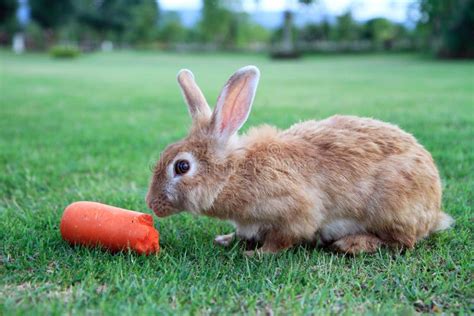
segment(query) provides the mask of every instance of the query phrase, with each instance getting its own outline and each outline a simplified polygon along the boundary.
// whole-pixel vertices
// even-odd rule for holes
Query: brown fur
[[[252,68],[239,71],[230,79],[219,98],[218,106],[212,115],[193,116],[193,127],[185,139],[168,147],[164,152],[156,168],[147,198],[149,206],[160,216],[166,216],[184,208],[192,212],[231,221],[236,225],[238,236],[245,239],[262,239],[262,252],[275,252],[318,237],[326,244],[333,244],[340,251],[351,253],[365,251],[372,252],[382,244],[411,248],[416,241],[427,236],[432,232],[449,227],[451,219],[441,211],[441,186],[438,172],[431,156],[412,136],[393,125],[372,119],[347,116],[336,116],[320,121],[309,121],[296,124],[284,131],[266,125],[250,129],[246,135],[239,137],[235,134],[248,116],[255,88],[248,83],[258,81],[258,71]],[[191,175],[172,180],[166,170],[179,153],[191,153],[198,171]],[[202,96],[200,92],[186,93],[188,103],[193,103],[192,95]],[[172,186],[174,194],[164,194]],[[198,113],[211,113],[201,109]],[[193,85],[188,83],[183,89]]]
[[[339,239],[332,244],[332,248],[336,251],[341,253],[354,255],[365,252],[370,253],[374,252],[384,243],[379,238],[371,234],[361,234],[357,235],[349,235]]]

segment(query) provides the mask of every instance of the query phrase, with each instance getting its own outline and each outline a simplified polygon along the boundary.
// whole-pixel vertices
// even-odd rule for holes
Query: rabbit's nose
[[[152,209],[152,200],[151,193],[150,191],[148,192],[147,193],[145,197],[145,202],[148,208],[151,209]]]

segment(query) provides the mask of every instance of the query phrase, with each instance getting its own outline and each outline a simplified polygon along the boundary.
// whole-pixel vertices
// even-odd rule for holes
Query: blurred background
[[[303,54],[322,53],[399,52],[417,51],[429,53],[441,58],[474,58],[474,0],[275,0],[90,0],[0,0],[0,45],[11,48],[18,53],[25,51],[48,51],[56,57],[73,57],[84,52],[132,49],[203,52],[221,51],[264,52],[275,58],[297,58]]]

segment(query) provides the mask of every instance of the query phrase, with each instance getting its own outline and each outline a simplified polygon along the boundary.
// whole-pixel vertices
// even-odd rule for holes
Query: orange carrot
[[[128,249],[135,251],[140,254],[149,254],[159,252],[159,233],[153,226],[153,218],[151,215],[123,209],[99,203],[93,202],[82,201],[70,204],[65,210],[61,221],[60,228],[63,239],[72,244],[79,244],[89,246],[101,246],[112,251],[118,251]]]

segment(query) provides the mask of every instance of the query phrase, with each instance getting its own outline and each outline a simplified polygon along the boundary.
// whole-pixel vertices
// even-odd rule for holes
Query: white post
[[[24,52],[25,48],[25,42],[23,33],[16,33],[13,38],[12,48],[13,50],[16,54],[20,54]]]

